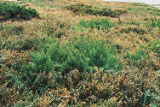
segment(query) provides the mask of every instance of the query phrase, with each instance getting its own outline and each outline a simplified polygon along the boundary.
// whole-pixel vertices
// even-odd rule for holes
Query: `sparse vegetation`
[[[107,3],[103,1],[87,0],[74,1],[58,0],[22,0],[19,2],[14,3],[8,2],[0,2],[0,15],[0,19],[4,19],[0,23],[0,106],[13,106],[17,107],[30,106],[49,106],[53,107],[60,106],[107,106],[112,107],[121,106],[146,107],[144,106],[159,107],[160,105],[160,54],[160,30],[159,23],[160,17],[158,14],[159,10],[147,5],[128,3]],[[33,17],[37,17],[37,18],[30,20],[21,20],[24,19],[30,19]],[[36,19],[39,17],[38,12],[42,18]],[[10,6],[13,8],[6,8],[6,6]],[[128,9],[128,12],[122,11]]]

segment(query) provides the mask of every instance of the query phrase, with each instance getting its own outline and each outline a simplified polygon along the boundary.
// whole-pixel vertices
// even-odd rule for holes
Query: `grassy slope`
[[[16,21],[12,22],[10,21],[0,22],[0,71],[1,71],[0,78],[0,92],[2,97],[0,100],[2,105],[15,105],[19,106],[26,105],[42,106],[51,105],[78,105],[76,106],[85,105],[92,105],[96,106],[101,105],[106,106],[133,105],[131,106],[146,105],[158,105],[160,104],[158,96],[159,89],[158,84],[158,73],[160,61],[159,56],[154,50],[154,46],[146,48],[149,44],[153,44],[158,41],[156,44],[159,50],[160,31],[160,27],[147,27],[147,24],[150,23],[151,19],[156,19],[160,20],[160,10],[147,5],[134,3],[112,3],[100,1],[88,0],[71,0],[57,0],[53,1],[43,0],[34,0],[32,1],[22,0],[19,4],[34,8],[40,13],[42,19],[34,19],[27,21]],[[57,41],[61,41],[63,45],[71,39],[81,38],[83,36],[87,38],[92,38],[105,41],[106,45],[110,46],[113,43],[118,49],[118,55],[122,61],[123,66],[123,70],[113,74],[112,71],[103,72],[102,68],[95,68],[97,72],[96,74],[92,73],[81,74],[78,70],[74,70],[64,78],[67,78],[70,84],[56,85],[52,88],[47,89],[42,95],[34,89],[30,91],[30,86],[26,86],[27,83],[18,76],[22,76],[19,72],[23,64],[31,61],[29,54],[37,50],[39,45],[47,38]],[[101,16],[87,15],[78,15],[68,10],[64,9],[64,7],[70,4],[76,3],[81,2],[90,5],[96,6],[102,8],[107,6],[114,9],[127,9],[128,13],[122,15],[118,18],[114,18]],[[115,23],[115,26],[108,30],[101,30],[86,28],[76,25],[82,20],[87,21],[93,19],[102,19],[106,18]],[[150,58],[137,60],[133,57],[143,57],[143,54],[138,54],[140,50],[143,50],[149,54]],[[52,83],[56,84],[54,80],[47,80]],[[43,74],[48,78],[50,78],[49,75]],[[127,58],[129,53],[131,59]],[[73,83],[77,80],[77,85]],[[150,94],[154,100],[149,97]],[[129,88],[125,89],[125,87],[133,87]],[[124,87],[121,87],[123,83]]]

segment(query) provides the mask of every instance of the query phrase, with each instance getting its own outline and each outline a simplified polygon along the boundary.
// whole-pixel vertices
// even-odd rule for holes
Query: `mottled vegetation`
[[[124,13],[128,13],[127,12],[126,10],[115,10],[108,8],[101,8],[95,7],[81,3],[79,3],[77,4],[72,5],[65,7],[70,10],[71,10],[75,13],[88,14],[94,15],[107,16],[116,17]]]
[[[81,106],[119,107],[123,106],[144,107],[148,106],[155,107],[160,107],[160,30],[159,23],[160,17],[158,14],[159,10],[147,5],[128,3],[114,3],[114,4],[102,1],[88,0],[73,1],[65,0],[22,0],[16,3],[0,3],[11,6],[16,5],[14,9],[8,10],[12,13],[16,12],[17,8],[22,7],[27,10],[32,7],[37,10],[41,17],[40,19],[34,18],[28,18],[32,20],[16,20],[22,17],[18,14],[11,14],[7,12],[3,12],[7,20],[0,21],[0,106],[13,106],[17,107],[30,106],[52,106],[50,107]],[[115,15],[117,17],[111,17],[116,10],[125,10],[128,9],[128,12],[124,14],[119,13]],[[144,8],[143,10],[136,12],[134,10],[140,10],[140,8]],[[148,12],[144,10],[151,8]],[[0,12],[2,8],[0,5]],[[70,9],[66,9],[67,6]],[[134,8],[129,10],[128,8]]]

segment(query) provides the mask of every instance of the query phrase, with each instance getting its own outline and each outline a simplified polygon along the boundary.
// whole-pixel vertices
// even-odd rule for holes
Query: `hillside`
[[[100,0],[20,0],[17,2],[5,2],[0,0],[0,106],[4,106],[8,107],[13,106],[18,107],[25,106],[60,107],[75,106],[108,107],[112,106],[141,107],[151,106],[152,107],[160,107],[160,11],[159,9],[149,5],[140,3],[130,3],[108,2]]]

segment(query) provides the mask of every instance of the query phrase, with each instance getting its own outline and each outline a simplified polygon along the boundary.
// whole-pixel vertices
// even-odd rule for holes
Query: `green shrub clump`
[[[54,67],[56,71],[57,65],[62,69],[57,69],[63,71],[68,71],[76,69],[80,71],[87,71],[96,66],[105,68],[107,70],[119,70],[121,67],[120,60],[116,57],[116,49],[114,46],[108,47],[105,45],[104,41],[92,39],[87,39],[89,38],[82,37],[82,38],[75,40],[70,40],[62,45],[61,46],[60,42],[50,43],[42,43],[42,44],[39,49],[41,50],[32,54],[31,57],[32,61],[30,63],[27,68],[29,67],[28,72],[29,70],[37,72],[44,71],[48,72],[53,70]]]
[[[93,19],[89,21],[85,21],[81,20],[79,23],[79,25],[83,27],[87,28],[91,27],[90,28],[94,29],[94,28],[99,30],[102,29],[109,29],[110,28],[115,24],[111,22],[107,19],[103,19],[95,20]]]
[[[23,6],[21,6],[15,3],[11,2],[0,2],[0,15],[2,18],[2,20],[15,19],[21,19],[28,20],[32,18],[38,18],[40,17],[38,12],[34,9],[30,8],[26,8]]]
[[[89,14],[94,15],[107,16],[116,17],[122,14],[128,12],[125,10],[114,10],[107,8],[100,8],[87,5],[80,3],[72,5],[65,7],[68,9],[76,13]]]
[[[44,87],[46,83],[46,79],[42,82],[41,86],[37,85],[40,84],[35,81],[39,79],[38,75],[41,73],[47,75],[52,72],[55,72],[57,76],[58,75],[66,75],[71,71],[76,69],[84,73],[84,72],[88,72],[91,70],[95,71],[95,67],[101,68],[99,67],[101,67],[105,69],[106,70],[111,70],[116,71],[121,69],[122,65],[120,60],[116,55],[116,51],[114,46],[108,47],[106,46],[104,41],[86,38],[87,37],[81,37],[83,38],[72,40],[72,39],[64,43],[57,42],[57,41],[50,38],[51,39],[45,40],[42,44],[39,49],[39,51],[34,52],[31,56],[31,61],[27,64],[25,64],[22,68],[22,72],[24,73],[24,77],[27,82],[28,82],[29,86],[32,86],[37,88],[38,90],[38,87]],[[44,77],[45,79],[48,76]],[[33,85],[34,82],[34,86]]]

